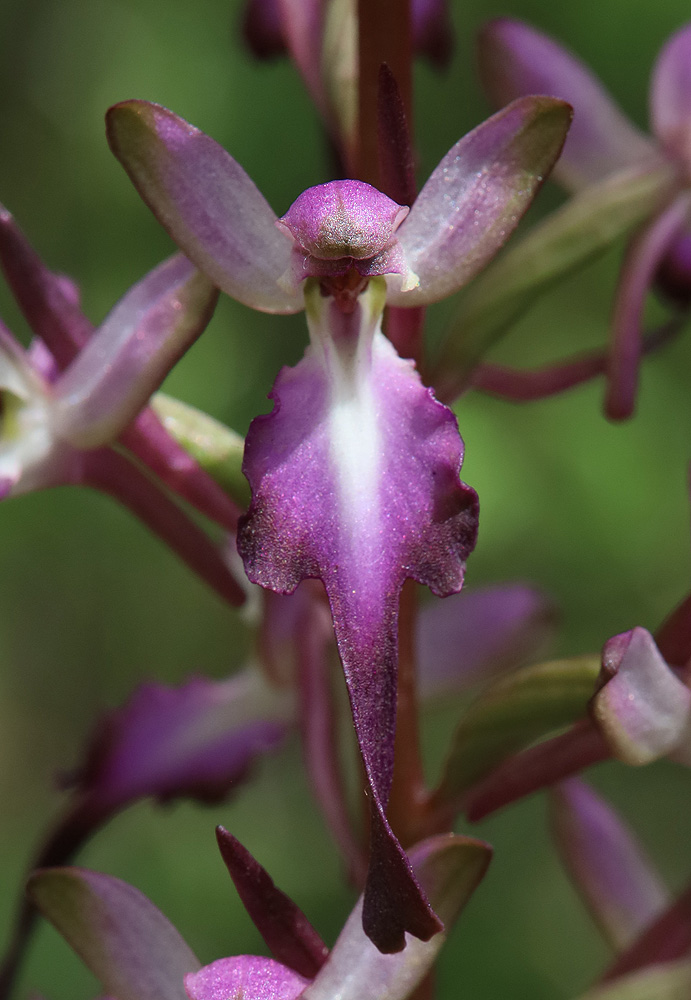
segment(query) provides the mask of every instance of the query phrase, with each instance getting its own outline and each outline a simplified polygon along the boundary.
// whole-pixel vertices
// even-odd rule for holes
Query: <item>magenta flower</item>
[[[623,114],[590,71],[579,60],[548,37],[517,21],[502,18],[487,25],[480,38],[480,67],[487,89],[499,106],[525,93],[549,93],[569,101],[574,107],[575,119],[554,175],[569,191],[578,192],[591,185],[607,185],[615,199],[619,182],[636,175],[660,173],[659,194],[647,220],[631,237],[622,268],[613,311],[605,412],[614,419],[629,416],[633,411],[642,345],[642,315],[647,293],[653,284],[686,306],[691,300],[691,233],[688,222],[691,199],[689,181],[691,162],[691,26],[684,27],[666,43],[653,70],[650,99],[653,138],[644,135]]]
[[[367,932],[385,952],[403,947],[405,930],[427,940],[440,925],[416,884],[406,857],[384,814],[392,780],[395,719],[398,601],[404,579],[413,578],[442,596],[461,589],[466,558],[476,542],[477,498],[458,478],[464,451],[454,415],[424,387],[411,362],[400,359],[380,330],[385,303],[417,307],[450,295],[471,278],[509,236],[557,154],[569,121],[569,107],[553,100],[528,98],[515,103],[459,141],[436,168],[410,211],[361,181],[336,181],[305,191],[279,220],[241,167],[215,142],[162,107],[137,100],[114,106],[108,114],[108,140],[141,194],[189,258],[229,295],[264,312],[291,313],[306,309],[311,343],[301,363],[280,372],[272,393],[274,412],[254,420],[247,437],[244,469],[252,489],[252,504],[240,527],[238,545],[250,580],[281,593],[291,593],[306,576],[322,579],[329,598],[361,753],[372,794],[372,855],[363,913]]]
[[[446,937],[442,931],[425,943],[409,938],[405,950],[394,956],[382,955],[363,934],[360,899],[330,952],[297,906],[271,882],[269,875],[236,840],[219,827],[218,836],[222,854],[246,908],[275,957],[239,956],[219,959],[204,968],[177,931],[145,896],[133,887],[111,876],[78,869],[48,869],[34,873],[28,891],[45,916],[51,921],[101,983],[105,995],[124,1000],[225,1000],[242,996],[245,1000],[351,1000],[406,1000],[431,968]],[[471,838],[449,835],[427,840],[410,852],[418,879],[449,926],[454,922],[485,873],[492,851],[484,844]]]

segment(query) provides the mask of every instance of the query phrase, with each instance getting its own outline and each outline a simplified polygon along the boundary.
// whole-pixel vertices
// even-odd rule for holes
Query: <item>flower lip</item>
[[[302,250],[320,260],[337,260],[343,258],[365,260],[374,257],[386,248],[396,230],[408,214],[409,209],[398,204],[367,183],[355,180],[338,180],[315,186],[304,191],[291,206],[288,211],[276,224],[290,235]]]

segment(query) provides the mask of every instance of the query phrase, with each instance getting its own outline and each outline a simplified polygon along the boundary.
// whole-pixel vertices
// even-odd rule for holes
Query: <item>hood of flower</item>
[[[374,257],[389,244],[395,231],[408,214],[409,208],[399,205],[370,185],[360,181],[340,180],[309,188],[299,196],[284,216],[276,224],[291,236],[301,249],[320,260],[333,260],[346,257],[361,260]]]

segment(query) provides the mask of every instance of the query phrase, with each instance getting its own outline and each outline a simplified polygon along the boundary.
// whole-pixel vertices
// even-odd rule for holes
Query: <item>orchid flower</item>
[[[37,337],[28,353],[0,324],[0,402],[2,417],[0,440],[0,497],[16,496],[29,491],[69,483],[90,485],[115,496],[133,511],[225,599],[239,605],[245,596],[229,569],[227,561],[207,537],[159,487],[120,452],[109,447],[119,440],[204,512],[231,530],[237,522],[237,508],[164,430],[151,410],[140,413],[174,362],[205,328],[216,304],[216,289],[180,254],[163,263],[130,290],[95,332],[78,308],[78,292],[68,279],[51,274],[35,255],[8,212],[0,208],[0,258],[9,282]]]
[[[415,307],[449,296],[471,278],[509,236],[559,151],[569,120],[568,105],[548,99],[519,100],[460,140],[439,164],[410,211],[361,181],[336,181],[307,190],[280,220],[236,161],[211,139],[161,106],[136,100],[117,105],[108,113],[108,140],[145,200],[189,258],[223,290],[245,304],[267,312],[291,313],[306,309],[311,344],[298,366],[280,371],[273,392],[274,412],[254,420],[247,437],[244,468],[252,490],[252,506],[240,526],[238,546],[250,580],[281,593],[291,593],[305,576],[321,578],[329,598],[372,804],[372,854],[363,915],[367,932],[385,952],[402,948],[406,929],[425,940],[439,930],[439,923],[420,890],[385,814],[392,777],[396,699],[397,611],[401,586],[409,576],[442,596],[459,590],[477,529],[477,497],[458,477],[464,450],[453,414],[432,397],[410,363],[399,358],[380,330],[385,303]]]
[[[241,956],[222,958],[204,967],[168,920],[138,890],[111,876],[78,869],[47,869],[33,874],[29,888],[30,896],[100,981],[105,994],[123,1000],[212,1000],[240,996],[247,1000],[360,1000],[406,1000],[432,967],[446,936],[442,931],[425,943],[409,938],[404,950],[395,956],[382,955],[363,934],[361,917],[362,899],[357,903],[330,953],[297,905],[275,886],[264,869],[233,837],[219,827],[218,838],[223,857],[246,908],[275,957]],[[430,839],[410,851],[417,877],[449,926],[456,919],[486,871],[491,851],[486,845],[470,838],[450,835]]]
[[[647,218],[630,239],[622,267],[612,316],[606,413],[616,419],[629,416],[633,411],[642,345],[642,315],[648,290],[653,284],[686,307],[691,299],[691,231],[690,227],[691,107],[689,66],[691,62],[691,26],[685,26],[666,42],[653,71],[650,97],[652,137],[644,135],[624,115],[590,71],[578,59],[547,36],[516,20],[500,19],[488,24],[480,38],[480,68],[487,90],[498,105],[526,93],[550,93],[572,103],[576,118],[553,176],[569,191],[586,195],[609,191],[611,201],[633,178],[660,175],[656,182],[658,195],[649,206]]]

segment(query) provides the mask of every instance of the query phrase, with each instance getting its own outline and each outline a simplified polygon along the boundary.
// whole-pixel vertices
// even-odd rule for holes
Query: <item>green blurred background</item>
[[[215,137],[243,164],[280,215],[306,186],[329,178],[317,120],[290,64],[255,65],[239,44],[240,3],[209,0],[3,0],[0,4],[0,195],[51,267],[79,281],[86,311],[98,322],[128,286],[172,250],[168,239],[140,202],[104,140],[103,113],[112,102],[136,96],[164,103]],[[60,804],[53,777],[73,764],[97,711],[120,702],[143,677],[173,682],[199,670],[219,678],[240,666],[249,644],[242,624],[126,513],[101,496],[67,489],[5,502],[0,515],[0,734],[0,927],[7,928],[18,882],[30,856],[30,846]],[[691,437],[688,379],[691,343],[686,335],[646,362],[637,416],[624,426],[609,425],[601,415],[602,384],[596,383],[550,401],[519,408],[472,393],[457,406],[467,454],[463,477],[481,494],[481,539],[469,565],[468,584],[526,579],[544,586],[563,610],[557,653],[593,651],[610,635],[639,623],[653,629],[689,587],[689,515],[687,474]],[[300,772],[299,749],[293,744],[229,805],[211,809],[138,805],[97,836],[80,861],[136,883],[169,915],[205,962],[224,954],[261,951],[262,945],[226,879],[214,845],[213,826],[222,821],[249,846],[331,942],[353,901],[340,876],[339,864]],[[556,863],[544,825],[544,801],[539,796],[477,827],[498,849],[492,869],[447,946],[440,968],[441,996],[569,998],[587,986],[608,956]],[[490,111],[474,77],[473,38],[483,19],[500,14],[518,15],[566,41],[598,72],[633,119],[645,126],[648,72],[662,43],[689,15],[684,0],[584,0],[579,4],[454,2],[457,50],[450,72],[442,77],[421,65],[416,72],[417,130],[422,180],[452,143]],[[305,344],[304,320],[258,315],[223,299],[209,329],[171,375],[166,390],[204,408],[244,433],[253,414],[263,410],[278,365],[297,361]],[[496,351],[496,358],[527,366],[604,342],[620,248],[548,296]],[[676,800],[688,797],[689,774],[668,764],[635,772],[607,765],[595,777],[632,820],[675,889],[687,878],[691,816]],[[97,987],[53,930],[43,927],[20,986],[56,1000],[94,995]],[[0,313],[23,339],[28,335],[3,287]],[[430,715],[426,725],[433,756],[449,720]],[[432,336],[453,308],[447,304],[429,313]],[[561,195],[548,185],[536,213],[558,204]]]

